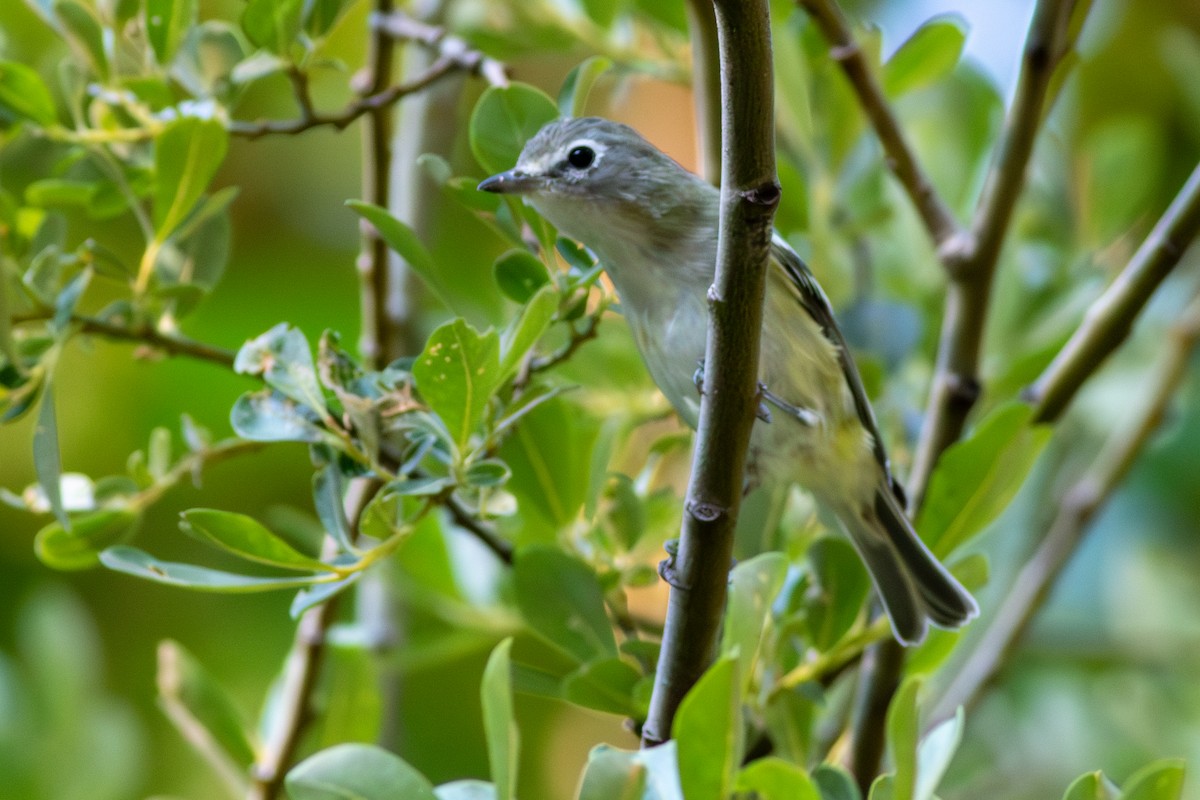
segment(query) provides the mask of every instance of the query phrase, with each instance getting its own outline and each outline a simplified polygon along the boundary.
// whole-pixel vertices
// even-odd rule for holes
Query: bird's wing
[[[836,322],[828,299],[805,263],[779,235],[775,234],[772,243],[773,261],[780,266],[796,290],[796,295],[805,311],[818,323],[827,339],[835,346],[844,376],[851,393],[857,413],[864,428],[871,435],[874,453],[883,470],[891,490],[903,506],[906,502],[903,488],[892,475],[886,449],[860,376],[845,339]]]

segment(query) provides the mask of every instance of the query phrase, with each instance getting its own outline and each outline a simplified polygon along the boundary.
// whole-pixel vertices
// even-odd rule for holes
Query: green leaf
[[[580,117],[585,115],[586,103],[592,88],[599,76],[613,67],[613,61],[603,56],[591,56],[572,69],[568,74],[559,93],[557,104],[560,115],[566,117]]]
[[[820,790],[822,800],[861,800],[861,795],[852,776],[840,767],[832,764],[822,764],[813,769],[812,778]]]
[[[591,471],[591,457],[598,433],[598,424],[577,406],[560,397],[545,402],[524,417],[513,435],[504,442],[499,455],[513,469],[513,476],[506,487],[518,496],[524,523],[517,544],[538,541],[553,541],[558,530],[576,518],[586,497]],[[554,442],[554,447],[545,447],[544,442]]]
[[[513,711],[510,653],[513,639],[508,638],[498,644],[490,655],[483,674],[481,689],[484,729],[492,778],[496,789],[497,800],[514,800],[516,787],[519,750],[519,735]]]
[[[281,55],[285,55],[299,35],[302,24],[303,0],[250,0],[242,14],[241,25],[249,40],[255,45]]]
[[[58,434],[53,382],[48,376],[42,391],[42,399],[33,438],[33,450],[35,471],[40,485],[53,512],[63,528],[70,530],[71,524],[63,505],[61,487],[61,459]]]
[[[720,652],[724,655],[740,654],[742,675],[745,682],[741,690],[746,691],[758,658],[760,646],[771,617],[771,606],[782,585],[787,572],[787,558],[781,553],[772,552],[761,554],[736,565],[730,575],[730,585],[722,632]]]
[[[917,775],[914,800],[935,800],[934,793],[945,774],[961,741],[964,724],[963,710],[961,706],[957,708],[954,716],[941,722],[924,736],[917,750]]]
[[[103,80],[108,80],[109,67],[103,39],[104,35],[99,22],[91,11],[73,0],[55,0],[54,10],[66,33],[69,42],[75,45],[76,52],[90,64],[93,72]]]
[[[344,591],[358,581],[364,573],[359,571],[341,580],[328,583],[317,584],[302,588],[295,596],[289,608],[289,616],[293,619],[299,619],[305,612],[314,607],[324,603]]]
[[[549,643],[584,664],[600,658],[616,657],[618,652],[612,628],[605,610],[603,590],[595,573],[590,566],[557,547],[546,545],[532,545],[518,551],[513,569],[513,575],[517,604],[526,622]]]
[[[816,786],[803,768],[777,757],[772,756],[753,761],[739,772],[735,786],[739,792],[754,792],[753,796],[759,800],[822,800]]]
[[[329,32],[340,15],[345,5],[345,0],[304,0],[303,21],[305,30],[310,36],[319,38]]]
[[[701,800],[730,797],[733,786],[735,769],[741,756],[742,725],[739,657],[724,655],[715,662],[685,696],[678,709],[672,727],[672,738],[677,741],[679,773],[684,797],[690,800]]]
[[[465,447],[472,433],[481,421],[491,396],[500,379],[500,342],[498,334],[492,329],[480,334],[465,320],[458,318],[439,327],[430,336],[423,351],[412,367],[412,373],[422,397],[440,417],[458,446]]]
[[[171,62],[186,34],[196,23],[197,7],[197,0],[145,0],[145,23],[146,33],[158,63],[164,67]]]
[[[224,593],[243,593],[302,587],[313,583],[313,578],[308,576],[286,577],[257,577],[225,572],[189,564],[162,561],[139,549],[127,546],[109,547],[99,555],[101,563],[109,569],[164,584],[197,590]]]
[[[348,743],[334,746],[311,756],[290,770],[284,781],[290,800],[395,800],[401,798],[416,800],[437,800],[431,783],[418,771],[398,756],[377,746],[357,743]]]
[[[891,800],[913,800],[916,787],[917,767],[917,752],[919,731],[917,697],[922,681],[918,678],[909,678],[904,681],[896,692],[889,707],[887,715],[888,748],[895,768],[893,783],[891,789]]]
[[[604,712],[632,717],[638,716],[641,710],[634,698],[635,687],[643,676],[639,670],[624,660],[615,657],[597,660],[583,665],[563,679],[563,695],[568,701],[584,707]]]
[[[254,762],[255,752],[241,714],[226,689],[179,643],[167,639],[159,644],[157,654],[157,684],[159,697],[170,719],[192,742],[196,736],[204,736],[241,769],[246,769]]]
[[[485,91],[476,104],[469,123],[469,140],[471,149],[480,165],[491,174],[514,167],[524,143],[546,124],[558,116],[558,110],[553,100],[540,90],[527,84],[515,82],[506,87],[491,87]]]
[[[519,303],[525,303],[540,289],[550,282],[550,276],[543,262],[527,250],[519,249],[511,249],[500,256],[493,264],[493,271],[497,284],[502,292],[511,299]]]
[[[578,795],[578,800],[646,800],[647,769],[639,760],[636,752],[622,751],[607,745],[599,745],[590,751]]]
[[[1140,769],[1125,782],[1118,800],[1179,800],[1182,796],[1185,772],[1184,761],[1177,759],[1164,759],[1152,763]]]
[[[75,570],[91,568],[99,564],[99,554],[106,548],[130,540],[140,523],[140,514],[128,509],[101,509],[96,511],[75,516],[71,520],[71,526],[69,530],[58,521],[52,522],[37,532],[34,542],[34,548],[38,558],[49,567],[62,570]]]
[[[56,109],[52,95],[39,75],[35,70],[21,63],[0,59],[0,122],[14,123],[21,120],[29,120],[44,126],[52,125],[56,119]]]
[[[102,6],[108,14],[116,23],[118,28],[122,26],[136,15],[140,9],[142,0],[102,0]]]
[[[807,555],[811,568],[809,578],[812,584],[806,593],[804,603],[809,630],[813,646],[823,651],[828,650],[848,632],[861,613],[864,600],[870,587],[869,578],[852,546],[842,538],[822,537],[809,546]]]
[[[325,410],[325,399],[319,383],[310,345],[303,333],[285,323],[280,323],[254,339],[247,341],[240,349],[235,359],[234,368],[239,374],[261,375],[267,384],[286,397],[306,406],[319,414]]]
[[[1063,797],[1063,800],[1116,800],[1116,794],[1109,789],[1109,783],[1100,771],[1095,771],[1081,776],[1071,783]]]
[[[1029,426],[1034,409],[1022,403],[1014,402],[998,408],[981,421],[970,437],[953,445],[943,454],[932,476],[917,528],[936,555],[945,557],[984,528],[1007,506],[1050,437],[1050,426]]]
[[[328,571],[328,565],[301,553],[254,519],[245,515],[219,510],[198,508],[182,512],[181,529],[197,538],[251,561],[294,570]]]
[[[558,308],[559,300],[558,293],[551,287],[545,287],[535,295],[523,308],[521,314],[508,325],[501,335],[500,349],[501,353],[498,382],[505,380],[517,370],[521,361],[549,326]]]
[[[964,18],[957,14],[946,14],[932,18],[919,27],[893,54],[884,66],[882,75],[885,92],[890,96],[897,97],[915,89],[930,85],[949,73],[959,61],[965,42],[968,27]]]
[[[506,463],[496,459],[484,459],[473,463],[466,469],[463,475],[463,479],[472,486],[489,488],[501,486],[507,482],[511,476],[511,471]]]
[[[345,204],[372,224],[391,249],[401,256],[443,305],[452,310],[456,310],[456,304],[451,300],[456,295],[445,283],[433,257],[410,226],[392,215],[385,209],[366,202],[351,200]]]
[[[273,390],[267,389],[241,395],[231,409],[230,420],[233,430],[243,438],[255,441],[296,441],[313,443],[323,441],[323,433],[313,412]]]
[[[173,122],[157,137],[155,147],[155,168],[154,213],[156,240],[160,243],[164,242],[192,211],[199,201],[224,158],[228,147],[228,135],[222,124],[215,120],[202,120],[190,117],[184,117]]]
[[[32,183],[25,189],[25,201],[30,205],[45,208],[61,208],[70,207],[87,208],[101,188],[100,184],[95,182],[58,178],[45,178]]]
[[[313,492],[315,508],[326,533],[336,541],[343,552],[353,552],[350,524],[347,518],[343,503],[342,476],[336,464],[330,463],[313,475]]]

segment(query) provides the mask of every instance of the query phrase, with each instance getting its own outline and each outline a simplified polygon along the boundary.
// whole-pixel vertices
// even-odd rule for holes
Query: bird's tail
[[[918,644],[924,639],[929,621],[941,628],[959,628],[979,613],[974,599],[946,569],[920,540],[891,491],[882,486],[875,494],[873,507],[856,514],[839,514],[851,540],[862,557],[887,613],[897,640],[906,645]]]

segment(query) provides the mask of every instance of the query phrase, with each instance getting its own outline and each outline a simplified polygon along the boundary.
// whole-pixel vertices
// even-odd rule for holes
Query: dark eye
[[[572,149],[569,153],[567,159],[568,163],[573,167],[577,169],[585,169],[593,164],[595,157],[595,152],[589,147],[583,146],[579,146]]]

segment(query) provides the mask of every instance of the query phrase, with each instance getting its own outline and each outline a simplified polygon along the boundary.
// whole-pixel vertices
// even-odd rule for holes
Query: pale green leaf
[[[753,761],[739,772],[735,785],[739,792],[753,792],[756,800],[821,800],[821,796],[816,786],[803,768],[777,757],[767,757]]]
[[[889,96],[896,97],[918,88],[930,85],[950,72],[958,62],[966,40],[967,24],[961,16],[956,14],[948,14],[935,17],[922,24],[892,55],[883,67],[883,83],[885,91]]]
[[[481,699],[489,762],[497,800],[514,800],[517,780],[517,769],[519,753],[519,734],[516,724],[513,707],[510,652],[513,641],[510,637],[498,644],[491,654],[484,671],[481,687]]]
[[[48,126],[54,123],[57,115],[53,97],[37,72],[29,66],[13,61],[0,60],[0,121],[13,123],[22,120],[30,120],[44,126]]]
[[[172,122],[155,140],[155,168],[154,215],[156,238],[160,243],[165,241],[194,209],[224,158],[228,147],[228,135],[222,124],[216,121],[185,117]]]
[[[704,674],[682,700],[673,722],[671,738],[677,742],[679,772],[684,798],[688,800],[712,800],[729,797],[734,785],[734,773],[741,756],[742,727],[739,659],[735,656],[721,656]]]
[[[251,561],[293,570],[322,571],[330,569],[327,565],[300,552],[251,517],[242,514],[212,509],[197,508],[184,511],[181,515],[181,529],[197,538]]]
[[[293,800],[410,800],[437,800],[431,783],[418,771],[398,756],[374,745],[346,743],[323,750],[307,758],[288,772],[285,783],[289,798]]]
[[[34,539],[34,549],[39,559],[48,566],[62,570],[87,569],[98,565],[101,551],[109,547],[128,541],[134,534],[140,522],[140,515],[132,509],[103,509],[72,517],[69,530],[56,520],[39,530]]]
[[[109,569],[164,584],[197,590],[224,593],[243,593],[302,587],[313,583],[313,578],[304,576],[286,577],[264,577],[235,574],[189,564],[162,561],[136,548],[125,546],[109,547],[99,555],[101,563]]]

